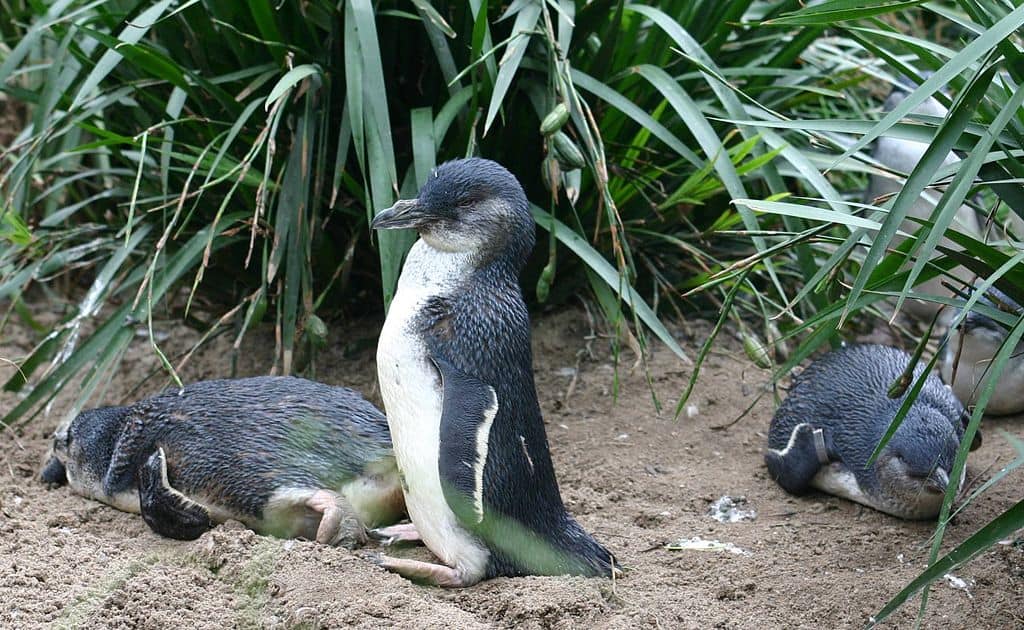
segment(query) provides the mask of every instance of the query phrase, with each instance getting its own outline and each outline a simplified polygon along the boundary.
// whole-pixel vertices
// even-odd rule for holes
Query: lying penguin
[[[989,365],[1007,337],[1007,329],[987,316],[977,311],[969,311],[960,325],[951,331],[950,339],[945,348],[941,370],[943,380],[951,385],[953,391],[965,405],[973,405],[977,400],[982,382]],[[1014,414],[1024,412],[1024,342],[1018,344],[1005,365],[985,410],[985,414],[998,415]],[[992,287],[987,295],[980,298],[991,307],[1008,309],[1019,316],[1024,316],[1024,309],[1001,291]]]
[[[910,173],[924,156],[929,144],[894,137],[882,136],[876,140],[871,154],[873,159],[886,168],[901,173]],[[877,173],[871,175],[865,195],[865,203],[878,204],[889,200],[904,187],[904,180]],[[950,228],[977,237],[982,233],[975,210],[964,204],[957,212]],[[941,194],[938,190],[925,190],[908,212],[908,216],[929,220]],[[940,304],[911,298],[904,303],[905,312],[919,319],[929,321],[939,312]],[[940,283],[946,277],[941,275],[916,285],[915,291],[924,294],[951,297],[952,293]],[[941,118],[947,116],[947,110],[936,98],[928,98],[910,113]],[[895,85],[884,103],[883,110],[889,112],[906,98],[915,86],[911,85]],[[965,283],[970,281],[973,276],[970,271],[962,267],[956,267],[949,273]],[[900,228],[911,235],[922,226],[908,218]],[[942,163],[946,165],[961,161],[955,153],[950,152]],[[948,247],[955,247],[954,242],[944,238],[940,243]],[[891,246],[895,247],[905,239],[898,236],[893,239]],[[943,313],[945,325],[951,316]]]
[[[197,382],[124,407],[107,407],[83,412],[55,436],[51,456],[40,477],[49,484],[68,484],[74,492],[128,512],[139,513],[154,532],[176,539],[193,540],[215,524],[234,518],[260,533],[284,537],[305,537],[322,543],[350,545],[364,538],[364,528],[392,524],[405,513],[400,482],[384,414],[354,391],[291,377],[257,377]]]
[[[380,556],[380,565],[405,576],[442,586],[460,587],[498,576],[575,574],[589,576],[612,576],[614,558],[567,513],[559,494],[533,378],[529,320],[519,284],[519,274],[534,244],[535,225],[520,183],[505,168],[487,159],[450,160],[432,172],[416,200],[403,200],[374,217],[373,229],[415,228],[421,236],[409,252],[379,340],[377,359],[379,381],[404,485],[406,502],[413,527],[389,528],[380,534],[406,540],[419,537],[443,564]]]
[[[796,377],[788,395],[771,422],[765,459],[770,475],[787,492],[800,495],[813,488],[872,507],[892,515],[909,519],[932,518],[938,514],[949,482],[955,455],[969,418],[961,404],[936,375],[929,375],[915,403],[873,465],[866,465],[906,396],[894,400],[887,395],[888,388],[899,378],[909,364],[910,356],[895,348],[877,345],[852,345],[827,353]],[[923,365],[916,366],[915,379],[921,376]],[[979,431],[971,450],[981,444]],[[958,493],[963,483],[963,476],[956,481]]]

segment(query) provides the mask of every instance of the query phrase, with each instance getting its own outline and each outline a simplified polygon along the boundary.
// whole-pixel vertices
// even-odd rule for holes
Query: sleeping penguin
[[[952,330],[944,352],[941,370],[943,379],[951,385],[953,391],[965,405],[973,405],[977,400],[984,377],[992,361],[1007,337],[1007,329],[989,317],[978,311],[969,311],[959,326]],[[985,409],[985,414],[996,415],[1014,414],[1024,412],[1024,343],[1019,343],[1005,364]],[[1019,317],[1024,315],[1024,310],[1008,296],[993,287],[980,299],[991,307],[1003,309]]]
[[[519,284],[519,274],[534,245],[534,223],[521,185],[506,169],[494,162],[476,158],[446,162],[431,174],[415,200],[403,200],[374,217],[373,229],[415,228],[421,236],[409,252],[379,340],[377,356],[378,376],[413,527],[387,528],[378,534],[404,540],[420,538],[443,564],[379,556],[381,566],[410,578],[442,586],[463,587],[497,576],[577,574],[587,576],[612,576],[614,558],[567,513],[559,494],[533,378],[529,320]]]
[[[128,512],[139,513],[154,532],[176,539],[193,540],[215,524],[234,518],[260,533],[284,537],[303,537],[327,544],[351,545],[364,539],[364,529],[395,523],[404,513],[404,503],[386,420],[380,411],[354,391],[291,377],[257,377],[197,382],[124,407],[109,407],[84,411],[55,435],[51,456],[40,477],[47,483],[70,486],[74,492]]]
[[[770,475],[785,491],[799,495],[815,488],[902,518],[923,519],[937,516],[950,480],[955,455],[969,418],[959,401],[934,373],[929,375],[914,404],[873,465],[867,462],[907,395],[893,400],[886,392],[909,365],[910,355],[895,348],[878,345],[854,345],[835,350],[816,360],[795,379],[793,386],[771,422],[765,459]],[[914,379],[921,377],[923,365],[916,366]],[[972,450],[981,444],[978,432]],[[964,476],[955,482],[959,493]]]

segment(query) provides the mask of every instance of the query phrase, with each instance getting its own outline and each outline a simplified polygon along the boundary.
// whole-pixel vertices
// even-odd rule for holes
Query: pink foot
[[[320,490],[307,500],[306,505],[313,510],[322,514],[316,537],[317,542],[322,544],[331,545],[339,538],[344,513],[337,503],[337,497],[334,493],[327,490]]]
[[[460,588],[469,586],[476,582],[466,581],[456,569],[443,565],[408,559],[397,558],[375,553],[371,559],[380,566],[388,570],[411,580],[423,582],[432,585],[451,588]]]

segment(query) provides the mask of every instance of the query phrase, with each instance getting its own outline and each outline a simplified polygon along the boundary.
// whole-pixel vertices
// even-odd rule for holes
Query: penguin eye
[[[456,204],[459,209],[464,210],[470,208],[484,200],[485,196],[484,192],[473,191],[458,199]]]

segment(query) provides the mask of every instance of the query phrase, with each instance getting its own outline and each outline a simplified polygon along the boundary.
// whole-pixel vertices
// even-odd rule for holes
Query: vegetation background
[[[0,296],[6,306],[0,328],[16,317],[38,330],[38,344],[4,388],[27,393],[3,424],[31,419],[72,377],[85,377],[73,414],[98,398],[140,325],[170,374],[191,356],[163,357],[152,319],[179,319],[211,336],[229,334],[238,348],[250,327],[268,320],[277,328],[276,373],[314,372],[316,350],[348,317],[386,307],[411,235],[369,234],[368,219],[400,197],[410,197],[438,162],[475,153],[502,162],[524,183],[543,236],[523,280],[531,303],[562,303],[583,290],[603,313],[614,339],[642,356],[651,335],[684,357],[662,320],[707,316],[742,329],[752,359],[772,365],[779,377],[846,330],[888,319],[919,284],[961,263],[977,275],[979,289],[994,285],[1024,304],[1024,249],[1012,223],[1024,216],[1024,56],[1020,34],[1024,11],[1020,0],[823,0],[669,0],[640,4],[609,0],[515,0],[511,3],[392,1],[218,2],[191,0],[5,0],[0,6]],[[1024,525],[1024,503],[1017,504],[951,553],[938,557],[953,495],[941,514],[929,569],[886,607],[883,615],[934,579]],[[987,307],[968,294],[936,301],[983,310],[1009,329],[964,439],[969,445],[997,375],[1024,333],[1024,316]],[[932,147],[912,173],[889,173],[871,158],[869,145],[882,134],[930,142]],[[911,240],[898,238],[911,204],[928,188],[941,199]],[[889,199],[863,199],[870,173],[906,177],[901,191]],[[973,205],[985,221],[985,239],[949,227],[962,203]],[[41,299],[65,309],[62,323],[51,331],[33,321],[31,304]],[[890,113],[881,112],[880,101],[902,75],[920,87]],[[945,118],[907,115],[930,96],[949,107]],[[921,361],[938,357],[927,335],[918,335]],[[951,148],[965,158],[954,166],[941,164]],[[941,244],[945,234],[966,253]]]

